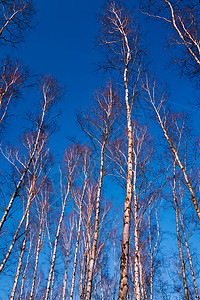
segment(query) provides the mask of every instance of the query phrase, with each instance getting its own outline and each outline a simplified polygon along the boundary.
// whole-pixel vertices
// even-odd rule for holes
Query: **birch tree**
[[[22,90],[26,83],[29,76],[29,74],[28,69],[22,67],[19,62],[15,61],[13,61],[8,57],[4,60],[0,77],[1,78],[0,95],[0,132],[1,134],[3,124],[9,112],[9,107],[13,101],[15,101],[20,95]]]
[[[129,297],[135,297],[135,299],[147,299],[148,295],[150,295],[149,289],[147,283],[149,279],[151,258],[153,265],[153,255],[150,259],[148,256],[148,246],[147,242],[148,238],[147,231],[148,233],[148,224],[149,218],[148,211],[154,207],[154,203],[156,199],[159,199],[160,193],[165,184],[165,180],[162,178],[160,170],[156,170],[153,177],[149,172],[148,166],[153,163],[153,143],[146,127],[142,127],[136,122],[132,123],[133,129],[133,181],[132,190],[133,198],[131,206],[131,215],[132,223],[130,229],[130,235],[131,239],[129,256],[130,260],[130,268],[129,272],[130,276],[129,285]],[[111,157],[113,158],[114,168],[114,172],[113,174],[117,180],[126,192],[127,165],[126,146],[126,135],[124,132],[121,137],[115,140],[112,147]],[[152,231],[151,233],[151,238],[153,239]],[[151,168],[151,172],[153,172],[153,168]]]
[[[193,220],[193,213],[191,212],[190,205],[188,204],[186,199],[187,195],[187,189],[184,185],[182,181],[181,177],[179,173],[176,169],[176,161],[173,162],[173,181],[171,189],[172,189],[175,215],[176,223],[176,235],[178,247],[180,266],[178,269],[178,275],[180,284],[183,288],[185,297],[186,300],[191,298],[193,294],[196,299],[199,299],[198,289],[197,284],[197,280],[195,274],[197,272],[195,267],[193,263],[194,261],[192,255],[192,251],[194,255],[194,251],[192,249],[191,240],[194,233],[195,235],[195,228],[196,226]],[[177,267],[179,264],[177,261]],[[181,294],[181,288],[180,291]]]
[[[155,113],[158,122],[162,130],[164,137],[169,145],[170,150],[172,154],[175,158],[180,169],[183,175],[184,180],[190,193],[192,202],[197,215],[200,220],[200,211],[195,189],[194,188],[192,183],[194,179],[191,172],[188,175],[186,162],[183,157],[182,161],[179,151],[181,139],[180,138],[185,127],[184,119],[179,125],[176,118],[170,122],[170,119],[165,108],[165,96],[164,91],[160,98],[157,94],[157,91],[155,83],[153,84],[152,89],[149,85],[149,81],[147,79],[145,89],[147,93],[147,100],[151,105]],[[174,140],[175,135],[179,137]]]
[[[22,265],[23,258],[26,247],[28,230],[29,230],[31,214],[30,207],[40,191],[42,187],[45,183],[48,172],[48,170],[46,174],[46,170],[44,175],[43,167],[47,168],[47,161],[44,161],[49,159],[48,154],[48,150],[45,154],[44,148],[43,150],[44,144],[43,142],[40,148],[39,146],[35,160],[33,160],[33,166],[31,174],[29,180],[29,186],[26,186],[27,192],[28,192],[27,199],[28,197],[27,203],[26,210],[25,208],[26,216],[26,222],[24,232],[25,230],[25,232],[22,244],[22,249],[19,258],[18,266],[16,274],[12,291],[10,299],[14,299],[16,289]]]
[[[37,239],[36,238],[35,257],[35,261],[33,271],[33,276],[30,294],[30,299],[34,299],[35,295],[36,280],[38,272],[39,258],[41,250],[44,245],[46,233],[45,229],[46,219],[47,217],[48,219],[48,214],[50,207],[49,199],[51,192],[51,187],[50,183],[45,183],[42,187],[38,196],[37,197],[36,196],[34,209],[37,227],[36,233]]]
[[[73,298],[75,282],[76,273],[78,257],[79,246],[81,231],[82,226],[83,210],[83,203],[90,180],[90,175],[91,177],[90,170],[91,161],[90,156],[90,150],[85,147],[86,148],[82,147],[79,146],[78,148],[80,160],[78,163],[82,165],[79,167],[80,171],[78,171],[79,175],[80,176],[81,176],[82,185],[81,190],[75,188],[72,181],[71,182],[71,178],[69,178],[72,194],[74,200],[75,210],[75,211],[78,210],[79,214],[77,228],[77,234],[75,247],[75,251],[73,267],[72,279],[70,295],[70,300],[74,299]]]
[[[14,46],[24,41],[24,35],[27,29],[31,29],[32,24],[32,20],[35,13],[31,0],[27,0],[19,1],[21,0],[7,1],[1,0],[0,3],[0,40],[1,44],[8,43]]]
[[[15,178],[15,186],[14,190],[5,210],[1,219],[0,226],[0,231],[6,221],[6,220],[15,200],[17,197],[21,188],[24,184],[25,179],[28,172],[31,166],[33,160],[35,156],[40,143],[44,138],[49,128],[49,135],[52,130],[50,127],[50,118],[48,121],[48,116],[53,105],[60,97],[61,93],[61,88],[53,77],[49,76],[44,76],[42,80],[41,86],[42,92],[43,97],[41,103],[41,110],[40,114],[33,118],[33,122],[35,127],[32,131],[33,140],[33,144],[31,146],[31,152],[28,160],[26,160],[22,166],[22,170],[19,170],[19,178],[16,180]],[[9,159],[10,154],[12,158],[10,149],[8,151],[8,155],[4,154],[3,150],[1,149],[2,153]],[[13,164],[11,160],[9,161]]]
[[[81,127],[88,135],[92,142],[94,146],[99,164],[98,168],[99,170],[98,172],[96,200],[95,207],[95,228],[90,257],[88,270],[87,289],[86,298],[84,299],[90,300],[92,293],[92,286],[94,266],[97,248],[97,244],[99,235],[100,207],[101,207],[101,198],[103,179],[105,175],[106,167],[105,163],[106,151],[107,146],[109,141],[109,137],[113,131],[114,123],[117,117],[118,112],[117,109],[118,106],[116,93],[111,83],[109,83],[105,90],[96,93],[95,100],[96,104],[89,115],[84,114],[84,118],[78,120],[81,126]],[[96,114],[96,118],[94,117]]]
[[[142,9],[143,13],[158,20],[168,26],[168,30],[171,32],[169,40],[169,45],[173,45],[176,51],[173,54],[173,62],[178,63],[181,68],[181,73],[189,77],[196,81],[199,77],[200,58],[199,35],[199,5],[198,1],[196,2],[188,0],[186,1],[163,0],[161,1],[146,1],[142,3]]]
[[[139,84],[142,71],[142,61],[144,57],[141,54],[141,50],[139,44],[139,38],[133,18],[125,7],[119,2],[109,1],[100,20],[102,27],[100,37],[100,45],[103,45],[106,54],[106,58],[103,68],[118,71],[120,75],[120,84],[123,84],[124,96],[124,105],[126,113],[128,144],[127,150],[128,152],[127,158],[128,162],[127,168],[126,191],[126,195],[124,203],[124,221],[122,238],[121,255],[120,277],[119,298],[117,299],[126,299],[128,290],[129,249],[130,239],[130,228],[131,212],[132,192],[133,170],[133,142],[132,113],[133,107],[140,90]]]
[[[65,265],[64,269],[64,273],[62,291],[62,299],[65,300],[66,298],[67,290],[68,268],[70,264],[71,258],[72,260],[73,246],[73,241],[74,237],[75,225],[76,221],[75,220],[76,216],[74,212],[73,213],[66,217],[66,221],[64,221],[61,230],[61,240],[60,244],[62,248],[62,250],[64,254],[64,265]]]
[[[70,184],[71,186],[74,179],[74,173],[76,172],[77,164],[79,158],[76,151],[76,147],[72,147],[67,150],[66,150],[65,154],[66,174],[66,182],[67,183],[63,184],[62,171],[61,174],[60,180],[61,198],[61,203],[62,203],[60,216],[58,220],[54,242],[52,249],[51,258],[51,263],[48,278],[45,299],[45,300],[49,299],[50,289],[52,294],[53,292],[54,280],[54,272],[56,260],[56,257],[61,228],[64,217],[66,206],[69,200],[70,190]]]

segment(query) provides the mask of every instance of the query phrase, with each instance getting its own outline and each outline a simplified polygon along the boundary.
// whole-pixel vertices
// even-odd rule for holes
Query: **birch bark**
[[[14,282],[12,292],[10,298],[10,300],[14,300],[16,290],[18,282],[18,280],[19,278],[22,265],[23,256],[25,251],[26,246],[27,236],[28,232],[27,232],[29,225],[29,211],[28,211],[27,215],[26,219],[27,217],[25,229],[25,234],[22,245],[22,248],[19,258],[18,266]]]
[[[95,221],[95,228],[93,241],[92,245],[92,249],[88,270],[88,278],[87,285],[86,300],[90,300],[91,298],[92,290],[93,270],[94,265],[95,261],[97,242],[98,241],[99,229],[100,208],[101,193],[104,174],[105,155],[106,147],[107,142],[109,133],[109,126],[112,108],[112,103],[113,99],[111,94],[111,101],[109,104],[107,112],[107,120],[105,120],[106,123],[105,134],[103,138],[103,141],[101,149],[100,160],[100,169],[98,185],[97,190],[96,202]]]
[[[151,103],[156,114],[156,116],[163,132],[164,136],[166,139],[177,162],[177,163],[180,168],[182,172],[187,186],[190,193],[192,202],[195,209],[198,217],[200,221],[200,211],[197,199],[196,198],[195,193],[190,180],[187,173],[185,168],[182,163],[179,156],[178,152],[175,147],[167,131],[167,129],[161,117],[160,110],[162,107],[162,99],[158,107],[156,107],[154,96],[155,90],[155,85],[153,88],[153,95],[151,95],[151,94],[148,82],[147,82],[146,86],[146,90],[148,94],[150,103]]]
[[[57,249],[58,241],[60,233],[60,229],[62,224],[63,219],[66,205],[67,203],[69,191],[70,186],[69,185],[69,181],[68,184],[67,189],[62,206],[62,210],[57,229],[54,245],[52,258],[51,263],[51,265],[49,273],[47,285],[45,297],[45,300],[48,300],[50,291],[51,283],[54,270],[55,266],[55,262]]]
[[[108,49],[107,59],[106,63],[107,63],[106,67],[120,71],[120,75],[123,77],[124,95],[124,100],[126,113],[127,135],[128,139],[127,148],[127,163],[126,186],[126,195],[124,203],[124,214],[123,227],[121,253],[120,279],[118,300],[126,300],[128,291],[129,248],[130,240],[131,209],[132,195],[133,167],[133,139],[132,116],[131,116],[133,105],[137,91],[140,77],[140,62],[137,60],[138,56],[137,41],[138,41],[136,32],[133,28],[132,18],[129,14],[127,9],[120,4],[114,1],[110,1],[105,13],[104,18],[102,18],[103,29],[105,33],[103,35],[102,42]]]
[[[24,165],[24,169],[17,184],[14,192],[4,213],[0,222],[0,232],[2,228],[13,205],[15,199],[18,195],[21,188],[24,184],[24,180],[29,169],[36,154],[41,141],[43,137],[45,131],[43,130],[45,119],[45,117],[48,111],[50,106],[54,99],[54,95],[49,96],[48,82],[45,82],[43,86],[43,102],[42,111],[40,117],[37,119],[40,120],[36,122],[37,126],[37,127],[34,134],[33,133],[34,138],[34,142],[32,147],[31,148],[32,150],[29,156],[28,162]]]
[[[77,206],[78,204],[79,212],[79,220],[77,234],[76,245],[75,249],[74,262],[73,271],[72,280],[70,296],[70,300],[73,300],[73,296],[74,290],[75,280],[77,264],[78,251],[79,245],[80,236],[81,232],[82,218],[82,210],[83,200],[85,196],[87,186],[88,182],[87,173],[85,173],[85,177],[83,189],[81,197],[80,202],[78,200],[74,191],[72,187],[73,192],[73,196],[76,200],[75,199]]]
[[[43,226],[43,220],[41,220],[39,230],[38,238],[37,242],[36,255],[35,260],[34,271],[32,283],[30,295],[30,300],[33,300],[35,288],[37,272],[38,269],[39,255],[41,249],[41,245],[42,233],[44,229]]]
[[[176,222],[177,240],[178,246],[180,259],[181,261],[182,275],[183,279],[183,283],[185,295],[185,299],[188,300],[189,300],[188,288],[187,284],[186,275],[185,263],[184,261],[182,249],[181,244],[180,229],[179,224],[178,207],[177,199],[176,194],[176,179],[175,166],[175,162],[174,165],[174,178],[173,195],[174,204],[176,216]]]

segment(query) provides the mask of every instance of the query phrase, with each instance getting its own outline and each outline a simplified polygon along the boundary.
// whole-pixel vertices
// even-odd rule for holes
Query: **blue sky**
[[[88,107],[92,103],[93,94],[97,88],[106,83],[106,75],[102,72],[96,72],[97,64],[100,59],[100,50],[95,45],[99,29],[98,15],[101,11],[104,5],[104,0],[98,0],[94,1],[90,0],[86,3],[80,0],[75,1],[69,1],[61,0],[55,6],[55,1],[51,0],[34,1],[37,12],[34,21],[37,25],[34,30],[26,34],[25,41],[18,49],[8,49],[12,56],[19,58],[23,64],[29,66],[34,74],[50,74],[56,77],[64,87],[65,91],[64,98],[60,105],[60,109],[62,113],[59,123],[60,129],[56,134],[52,136],[51,145],[51,149],[55,157],[57,164],[55,173],[58,174],[58,166],[61,162],[63,157],[64,151],[68,143],[67,137],[80,136],[80,131],[76,122],[76,112]],[[147,45],[151,64],[150,68],[155,75],[160,81],[169,86],[170,97],[169,101],[175,109],[180,110],[190,111],[189,101],[193,90],[190,83],[185,79],[179,77],[178,70],[173,70],[167,67],[168,61],[168,50],[165,46],[166,30],[157,22],[148,22],[143,19],[143,15],[138,12],[145,41]],[[15,111],[9,123],[9,127],[4,142],[5,146],[7,139],[18,144],[17,139],[24,129],[19,126],[25,123],[20,120],[24,117],[24,113],[27,109],[31,111],[33,107],[33,103],[38,100],[38,95],[31,91],[25,94],[24,99],[21,99],[19,104],[15,106]],[[126,3],[130,10],[138,2],[129,0]],[[1,48],[1,53],[6,53],[7,49]]]
[[[37,26],[34,31],[27,33],[25,43],[19,49],[11,51],[13,55],[17,57],[34,72],[38,74],[50,74],[56,77],[64,87],[65,91],[64,100],[61,107],[62,115],[60,123],[61,129],[57,136],[59,140],[59,149],[54,149],[57,155],[61,156],[67,143],[65,137],[78,134],[75,115],[78,110],[87,107],[91,102],[94,91],[105,82],[105,75],[100,72],[96,72],[96,65],[99,61],[99,51],[95,46],[95,42],[98,34],[99,24],[97,16],[101,11],[104,4],[103,0],[73,1],[69,1],[61,0],[55,4],[53,0],[46,0],[38,1],[34,1],[37,12],[35,19]],[[145,33],[145,40],[149,48],[149,53],[152,64],[151,68],[155,74],[160,80],[169,85],[171,97],[170,101],[177,104],[177,108],[187,108],[191,88],[189,82],[180,79],[177,72],[167,68],[167,50],[164,43],[165,32],[160,24],[156,23],[149,25],[145,20],[140,23]],[[125,2],[130,9],[138,2],[129,0]],[[15,124],[20,123],[21,115],[17,114],[14,120]],[[27,99],[24,103],[31,109],[32,99]],[[33,97],[28,93],[28,97]],[[17,105],[16,110],[20,108]]]

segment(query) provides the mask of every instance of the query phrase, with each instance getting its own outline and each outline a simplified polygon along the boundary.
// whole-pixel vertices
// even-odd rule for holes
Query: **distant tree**
[[[86,300],[90,300],[92,293],[92,285],[95,259],[97,252],[97,246],[99,234],[99,230],[101,198],[103,179],[106,173],[106,152],[110,137],[113,132],[113,127],[119,113],[118,106],[119,108],[118,98],[115,90],[111,83],[108,83],[107,87],[103,90],[98,91],[95,96],[95,104],[88,115],[84,114],[79,120],[80,125],[84,132],[86,132],[92,142],[99,164],[98,167],[99,171],[98,171],[96,200],[95,207],[95,230],[92,245],[91,255],[89,261],[88,272],[87,287]]]
[[[58,220],[56,228],[56,232],[53,244],[53,248],[51,245],[51,262],[48,279],[47,284],[46,292],[45,296],[45,300],[48,300],[50,292],[51,292],[51,298],[52,296],[54,284],[54,273],[55,267],[56,257],[58,246],[59,239],[61,231],[61,228],[64,217],[66,206],[69,200],[70,186],[72,182],[72,178],[74,178],[74,172],[76,172],[76,166],[78,158],[76,151],[73,148],[66,151],[65,155],[66,171],[67,169],[66,180],[66,185],[65,183],[63,187],[63,183],[62,172],[61,175],[60,181],[61,191],[61,203],[62,203],[60,216]]]
[[[36,199],[43,188],[44,185],[48,185],[48,178],[49,172],[52,166],[52,160],[46,144],[46,139],[44,138],[38,146],[36,154],[32,161],[32,168],[29,170],[26,182],[25,184],[26,194],[22,196],[25,207],[23,216],[18,227],[12,242],[11,246],[14,246],[14,244],[19,237],[19,233],[24,221],[25,221],[24,231],[23,238],[20,255],[19,256],[18,266],[15,278],[11,295],[10,299],[14,299],[21,270],[24,254],[27,246],[27,242],[30,225],[32,217],[32,211],[31,206],[33,206]],[[31,150],[34,138],[32,136],[26,135],[24,142],[24,146],[28,148],[31,155]],[[11,247],[10,247],[5,258],[8,259],[8,256],[11,252]]]
[[[29,299],[33,300],[36,295],[37,279],[39,260],[40,253],[43,247],[45,242],[46,232],[46,228],[47,218],[49,217],[50,203],[49,199],[51,194],[52,189],[51,182],[47,181],[42,187],[39,192],[38,196],[35,198],[34,213],[34,219],[32,216],[32,230],[34,230],[36,236],[35,249],[35,260],[33,266],[33,275],[30,294]],[[22,294],[22,290],[23,292],[22,285],[21,290],[21,296]]]
[[[9,111],[8,109],[10,104],[18,98],[20,97],[23,87],[26,86],[28,77],[29,77],[29,73],[28,69],[25,68],[20,65],[17,61],[13,61],[8,57],[3,61],[2,71],[0,75],[1,80],[0,93],[0,133],[2,132],[3,122],[3,120],[4,122]]]
[[[11,197],[3,214],[1,221],[1,229],[15,209],[16,198],[21,198],[20,205],[17,218],[18,222],[16,224],[12,237],[10,237],[10,231],[7,230],[5,238],[8,239],[10,246],[6,249],[2,255],[2,261],[0,267],[0,272],[1,274],[10,256],[17,241],[24,235],[24,240],[20,260],[18,266],[18,271],[16,277],[16,284],[13,288],[13,298],[15,293],[21,267],[26,244],[28,230],[30,222],[30,209],[33,202],[40,190],[48,173],[48,169],[52,162],[47,150],[45,150],[49,135],[52,133],[53,128],[50,119],[50,113],[51,107],[59,97],[60,92],[55,80],[51,77],[44,77],[42,83],[43,97],[40,103],[42,112],[39,114],[33,115],[33,128],[26,131],[21,139],[22,149],[24,150],[21,154],[19,150],[7,148],[5,151],[1,148],[2,153],[15,170],[11,187]],[[27,197],[23,196],[26,189],[27,191]],[[25,230],[23,231],[24,222],[26,222]]]
[[[32,0],[1,0],[0,3],[0,44],[11,44],[12,46],[16,46],[20,43],[24,41],[24,35],[26,30],[32,28],[32,21],[35,11],[32,4]]]
[[[173,183],[171,188],[173,193],[173,206],[175,211],[176,227],[176,234],[179,254],[179,258],[178,262],[176,262],[179,281],[182,286],[184,291],[185,299],[190,299],[191,295],[195,295],[195,299],[199,299],[197,280],[195,273],[197,274],[196,270],[196,266],[194,264],[194,251],[191,246],[191,238],[195,231],[196,226],[192,212],[190,210],[190,206],[187,202],[186,195],[187,190],[182,181],[180,174],[176,169],[176,161],[174,161],[173,166],[174,170],[173,177]],[[180,294],[181,294],[181,289],[179,290]],[[175,284],[178,285],[178,283]]]
[[[35,116],[32,120],[35,128],[31,130],[33,139],[29,149],[30,151],[28,159],[24,161],[21,165],[22,167],[18,173],[20,178],[15,179],[15,187],[13,193],[9,202],[3,214],[0,224],[0,232],[4,224],[13,205],[14,200],[16,199],[22,186],[24,185],[24,180],[32,165],[33,160],[37,152],[37,150],[41,142],[46,138],[46,134],[49,135],[54,128],[51,128],[52,123],[48,118],[52,107],[55,102],[60,98],[61,94],[61,88],[54,78],[50,76],[44,76],[42,80],[41,88],[43,97],[41,103],[40,102],[41,108],[40,106],[41,111],[39,115]],[[7,154],[1,150],[4,155],[16,169],[18,168],[12,160],[12,151],[8,150]]]
[[[198,217],[200,221],[200,212],[198,200],[195,189],[192,182],[195,182],[195,178],[190,175],[192,174],[187,172],[187,165],[185,159],[187,157],[182,157],[180,153],[184,139],[182,136],[184,134],[185,124],[184,118],[181,118],[176,114],[170,118],[170,117],[165,107],[165,92],[160,97],[154,82],[151,88],[149,82],[147,78],[145,88],[147,95],[146,99],[151,105],[155,113],[158,122],[162,130],[164,136],[166,140],[169,145],[170,150],[172,154],[176,160],[177,164],[181,170],[185,182],[190,193],[192,202]],[[187,143],[184,148],[187,150]],[[183,146],[184,147],[184,143]]]
[[[155,18],[162,22],[166,25],[168,25],[168,30],[171,32],[169,40],[169,44],[174,47],[176,51],[174,54],[173,63],[178,63],[181,68],[181,73],[194,80],[198,84],[199,79],[200,61],[200,52],[199,41],[200,37],[199,26],[200,19],[199,6],[199,1],[183,0],[177,0],[179,1],[171,0],[165,0],[159,1],[155,0],[151,1],[140,1],[141,5],[142,12],[147,15]]]

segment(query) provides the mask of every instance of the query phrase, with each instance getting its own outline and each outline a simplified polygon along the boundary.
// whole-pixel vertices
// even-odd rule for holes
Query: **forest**
[[[64,106],[68,106],[69,114],[73,114],[73,100],[65,92],[68,82],[56,78],[55,74],[40,74],[24,63],[19,54],[26,45],[26,40],[33,30],[38,35],[37,27],[40,5],[39,1],[25,0],[0,0],[0,45],[1,51],[0,74],[0,270],[0,299],[5,300],[54,300],[64,299],[101,300],[172,300],[176,299],[193,300],[200,298],[200,152],[199,125],[200,19],[200,4],[198,0],[146,0],[134,1],[106,0],[98,10],[95,49],[97,53],[96,72],[101,75],[101,83],[95,91],[91,90],[92,98],[82,104],[69,128],[64,128],[65,112]],[[149,44],[153,41],[157,30],[162,38],[153,45],[158,67],[162,61],[167,62],[168,74],[175,74],[178,80],[173,82],[174,75],[169,75],[165,82],[162,74],[155,73]],[[58,131],[61,131],[65,150],[55,158],[55,149],[61,148]],[[67,34],[72,28],[64,28],[64,19],[59,20]],[[77,70],[76,89],[80,90]],[[164,50],[160,51],[158,43],[164,43]],[[172,83],[175,93],[171,92],[168,81]],[[68,48],[76,47],[69,39]],[[178,89],[178,82],[182,82],[180,95]],[[188,101],[183,100],[184,95],[190,94]],[[49,21],[55,26],[57,19]],[[74,22],[78,21],[75,15]]]

